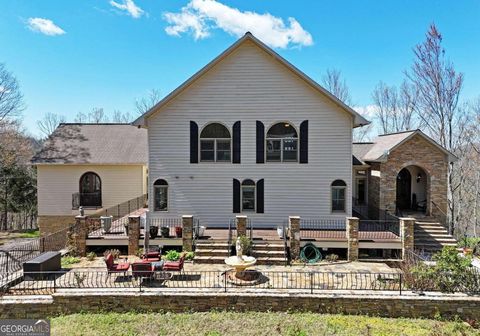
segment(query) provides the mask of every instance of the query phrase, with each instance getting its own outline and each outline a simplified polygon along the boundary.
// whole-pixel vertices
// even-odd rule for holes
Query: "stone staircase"
[[[227,241],[213,240],[209,241],[198,241],[196,245],[194,263],[199,264],[224,264],[224,260],[229,256],[230,249]],[[253,242],[251,254],[257,259],[257,265],[285,265],[284,249],[284,245],[283,241],[262,241],[260,242]]]
[[[415,223],[414,234],[414,245],[416,250],[434,253],[440,250],[445,246],[456,246],[458,241],[450,235],[445,227],[441,224],[432,219],[432,220],[425,218],[420,220]]]

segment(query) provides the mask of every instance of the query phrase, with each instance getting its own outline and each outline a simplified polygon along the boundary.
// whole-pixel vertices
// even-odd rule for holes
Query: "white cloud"
[[[241,11],[235,8],[222,4],[215,0],[192,0],[178,13],[173,13],[169,12],[164,14],[164,18],[170,25],[165,29],[166,33],[170,35],[179,36],[184,33],[192,33],[195,39],[202,39],[210,36],[210,30],[217,28],[221,29],[233,36],[239,37],[249,31],[264,42],[272,47],[285,48],[291,45],[298,46],[308,46],[313,44],[313,40],[311,34],[305,30],[295,18],[289,17],[287,23],[281,18],[273,16],[269,13],[261,14],[249,11]]]
[[[378,106],[373,104],[371,105],[361,106],[357,106],[353,107],[353,109],[364,117],[370,120],[372,120],[375,116],[376,110],[377,112]]]
[[[133,0],[125,0],[121,3],[111,0],[109,4],[118,9],[126,11],[128,14],[134,18],[139,18],[145,13],[144,10],[139,7],[135,4]]]
[[[61,35],[66,33],[63,29],[58,26],[52,21],[48,19],[42,18],[29,18],[27,22],[28,22],[28,28],[32,30],[32,31],[36,31],[46,35],[52,36]]]

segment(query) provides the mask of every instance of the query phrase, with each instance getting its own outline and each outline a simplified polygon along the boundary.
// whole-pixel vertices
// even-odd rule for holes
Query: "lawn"
[[[448,335],[480,335],[480,332],[461,322],[446,322],[434,320],[416,319],[395,319],[359,316],[331,315],[324,315],[309,313],[264,313],[250,312],[246,313],[224,312],[211,312],[207,313],[184,313],[180,314],[172,313],[132,313],[76,314],[52,318],[52,335],[203,335],[288,335],[292,336],[315,335],[359,335],[363,336],[376,335],[431,335],[435,336]]]

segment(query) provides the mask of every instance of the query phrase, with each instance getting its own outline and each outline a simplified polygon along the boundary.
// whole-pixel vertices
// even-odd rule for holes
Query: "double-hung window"
[[[266,162],[298,162],[298,137],[297,132],[293,126],[288,123],[281,122],[274,125],[268,130],[266,138]]]
[[[255,182],[249,179],[242,181],[241,190],[241,198],[242,212],[247,211],[255,211]]]
[[[332,212],[345,212],[346,208],[346,183],[342,180],[335,180],[331,185],[331,196],[332,208]]]
[[[168,209],[168,184],[165,180],[161,179],[159,179],[154,182],[154,211],[167,211]]]
[[[229,130],[224,126],[218,123],[213,123],[206,126],[202,131],[200,135],[200,162],[231,162],[231,136]]]

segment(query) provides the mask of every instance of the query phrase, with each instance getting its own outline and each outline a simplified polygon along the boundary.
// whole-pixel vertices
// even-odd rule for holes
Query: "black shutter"
[[[302,163],[308,163],[308,120],[304,120],[300,125],[300,158],[299,162]]]
[[[232,146],[233,152],[232,159],[232,163],[237,164],[241,163],[241,123],[242,122],[238,121],[233,124],[233,135],[232,139],[233,143]]]
[[[233,213],[239,213],[241,212],[240,207],[241,209],[240,202],[240,194],[241,192],[240,181],[236,179],[233,179]]]
[[[257,201],[256,208],[256,212],[259,213],[264,213],[264,179],[261,179],[257,181],[256,186],[256,203]]]
[[[256,123],[256,163],[264,163],[265,161],[264,156],[265,158],[265,130],[264,126],[262,122],[257,120]]]
[[[190,121],[190,163],[198,163],[198,126],[195,121]]]

